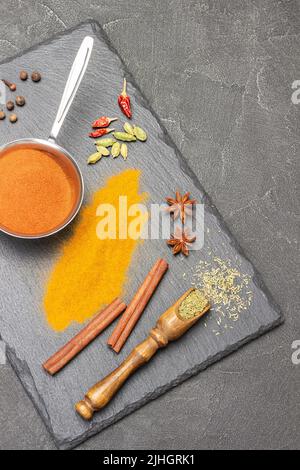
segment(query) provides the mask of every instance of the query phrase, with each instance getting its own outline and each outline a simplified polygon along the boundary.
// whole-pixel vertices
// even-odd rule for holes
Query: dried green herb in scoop
[[[197,316],[206,309],[209,304],[208,300],[205,296],[204,293],[199,290],[195,289],[185,298],[179,307],[178,316],[183,320],[188,320]]]

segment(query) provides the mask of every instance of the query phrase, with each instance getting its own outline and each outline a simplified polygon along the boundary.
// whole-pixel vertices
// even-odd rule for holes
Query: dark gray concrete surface
[[[27,47],[89,18],[99,20],[139,85],[168,129],[174,141],[182,151],[248,256],[255,264],[285,315],[285,324],[123,420],[82,445],[80,449],[252,448],[300,448],[300,411],[299,402],[300,366],[291,364],[292,342],[300,338],[299,301],[299,163],[300,145],[299,130],[300,106],[291,103],[292,82],[300,78],[300,1],[265,1],[143,1],[8,1],[0,0],[0,59],[4,59]],[[17,379],[9,366],[0,366],[0,449],[40,448],[53,449],[54,445]],[[224,137],[224,120],[218,121],[215,108],[224,104],[218,101],[218,87],[238,87],[241,91],[234,122]],[[199,81],[216,90],[216,101],[207,103],[206,96],[196,94]],[[216,116],[215,126],[207,127],[212,115]]]
[[[125,416],[252,340],[282,323],[282,316],[265,294],[261,281],[225,229],[219,217],[213,212],[210,201],[205,200],[204,247],[187,257],[179,256],[175,258],[163,240],[148,240],[139,247],[129,271],[130,280],[123,292],[123,298],[128,303],[152,264],[162,255],[168,262],[170,269],[147,308],[142,320],[134,330],[117,358],[107,347],[105,341],[112,329],[95,342],[55,379],[45,374],[41,364],[78,332],[78,325],[72,325],[59,335],[50,330],[41,307],[44,291],[44,280],[51,271],[61,245],[69,240],[70,230],[66,229],[59,237],[59,241],[52,238],[40,243],[29,244],[0,234],[0,336],[7,345],[7,357],[61,449],[73,447]],[[88,130],[97,113],[115,115],[123,122],[122,115],[111,98],[118,94],[124,75],[128,75],[116,54],[111,49],[99,23],[90,20],[0,65],[0,76],[13,77],[20,68],[42,70],[43,78],[38,88],[17,83],[18,93],[26,93],[25,121],[20,113],[19,125],[13,126],[7,122],[1,123],[0,146],[24,135],[48,136],[48,127],[57,113],[57,105],[74,57],[84,37],[91,35],[94,39],[93,53],[83,82],[57,141],[76,158],[85,183],[85,202],[111,175],[124,171],[124,161],[106,159],[92,170],[86,163],[86,153],[91,144]],[[247,309],[238,315],[237,321],[233,321],[229,312],[222,308],[222,315],[213,308],[204,323],[200,322],[174,345],[169,347],[134,376],[111,403],[87,424],[74,413],[74,403],[83,398],[88,388],[110,372],[127,357],[131,350],[147,336],[157,320],[158,313],[167,310],[178,298],[179,293],[190,289],[196,262],[212,263],[211,269],[220,267],[213,261],[216,257],[236,268],[249,282],[239,295],[246,305],[249,294],[253,299]],[[148,192],[151,202],[163,201],[167,194],[172,194],[175,188],[184,193],[188,189],[197,201],[204,201],[204,194],[197,178],[188,176],[191,172],[181,154],[177,156],[173,144],[149,109],[149,105],[136,88],[132,79],[128,76],[128,91],[131,97],[135,122],[148,131],[149,138],[143,145],[130,147],[128,165],[141,170],[141,191]],[[216,91],[222,106],[216,107],[209,120],[212,127],[222,112],[225,125],[219,126],[218,133],[226,137],[228,128],[234,120],[242,90],[236,87],[230,90],[217,86],[208,89],[204,81],[198,84],[199,93],[207,95],[207,102],[214,102]],[[65,276],[69,278],[73,273],[66,271]],[[242,283],[242,278],[238,275],[237,284]]]

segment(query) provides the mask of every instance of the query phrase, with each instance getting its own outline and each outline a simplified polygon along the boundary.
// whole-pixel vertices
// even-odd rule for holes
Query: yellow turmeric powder
[[[49,324],[55,331],[61,331],[68,327],[72,322],[82,323],[96,313],[103,307],[122,294],[134,251],[139,243],[138,239],[120,236],[120,231],[124,232],[126,221],[121,219],[124,215],[119,206],[119,196],[127,196],[127,208],[134,204],[142,204],[148,195],[139,193],[140,170],[130,169],[108,179],[105,186],[96,192],[90,205],[84,208],[77,226],[71,239],[64,244],[61,256],[56,263],[49,279],[44,298],[44,306]],[[99,239],[105,227],[104,219],[99,219],[99,208],[104,204],[109,204],[115,208],[116,230],[116,238]],[[138,217],[128,217],[128,226],[130,221],[135,223]],[[145,215],[140,224],[142,226],[145,221]],[[111,226],[106,233],[112,233]]]

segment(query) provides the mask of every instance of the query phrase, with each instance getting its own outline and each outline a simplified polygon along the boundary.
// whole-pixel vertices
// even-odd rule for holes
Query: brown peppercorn
[[[26,101],[25,102],[25,98],[22,96],[17,96],[16,99],[16,104],[19,106],[24,106]]]
[[[9,111],[12,111],[14,109],[14,105],[15,106],[13,101],[7,101],[6,106]]]
[[[11,90],[9,91],[13,91],[12,92],[16,91],[16,87],[17,88],[15,83],[12,83],[7,80],[3,79],[2,78],[3,83]]]
[[[6,116],[5,112],[1,110],[0,113],[0,120],[4,120],[6,117]]]
[[[35,71],[36,72],[33,72],[31,76],[32,80],[32,81],[37,82],[39,82],[41,79],[41,75],[40,73]]]
[[[28,74],[27,72],[23,70],[24,71],[21,71],[19,75],[21,80],[24,81],[26,81],[28,78]]]
[[[9,118],[10,122],[12,123],[16,123],[18,119],[17,115],[15,114],[11,114]]]

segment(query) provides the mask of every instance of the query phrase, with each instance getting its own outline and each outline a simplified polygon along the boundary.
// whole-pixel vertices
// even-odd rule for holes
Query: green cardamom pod
[[[95,141],[95,145],[97,146],[108,147],[112,146],[116,141],[115,140],[110,138],[106,138],[106,139],[99,140]]]
[[[120,154],[121,146],[119,142],[117,142],[112,146],[111,153],[111,154],[113,158],[117,158]]]
[[[88,164],[94,164],[99,161],[102,157],[102,156],[101,152],[96,152],[98,153],[95,153],[89,156],[88,160],[87,161]]]
[[[101,153],[102,156],[109,156],[110,154],[110,152],[106,147],[98,145],[97,148],[98,152]]]
[[[141,128],[137,126],[134,126],[133,129],[134,134],[139,141],[143,141],[143,142],[147,140],[147,133]]]
[[[123,127],[126,133],[131,134],[129,135],[134,135],[134,131],[133,127],[130,123],[126,122]]]
[[[136,137],[125,132],[114,132],[113,135],[117,140],[128,142],[132,142],[136,141]]]
[[[121,155],[125,161],[126,159],[127,161],[128,153],[128,147],[124,142],[121,146],[120,153],[121,151]]]

